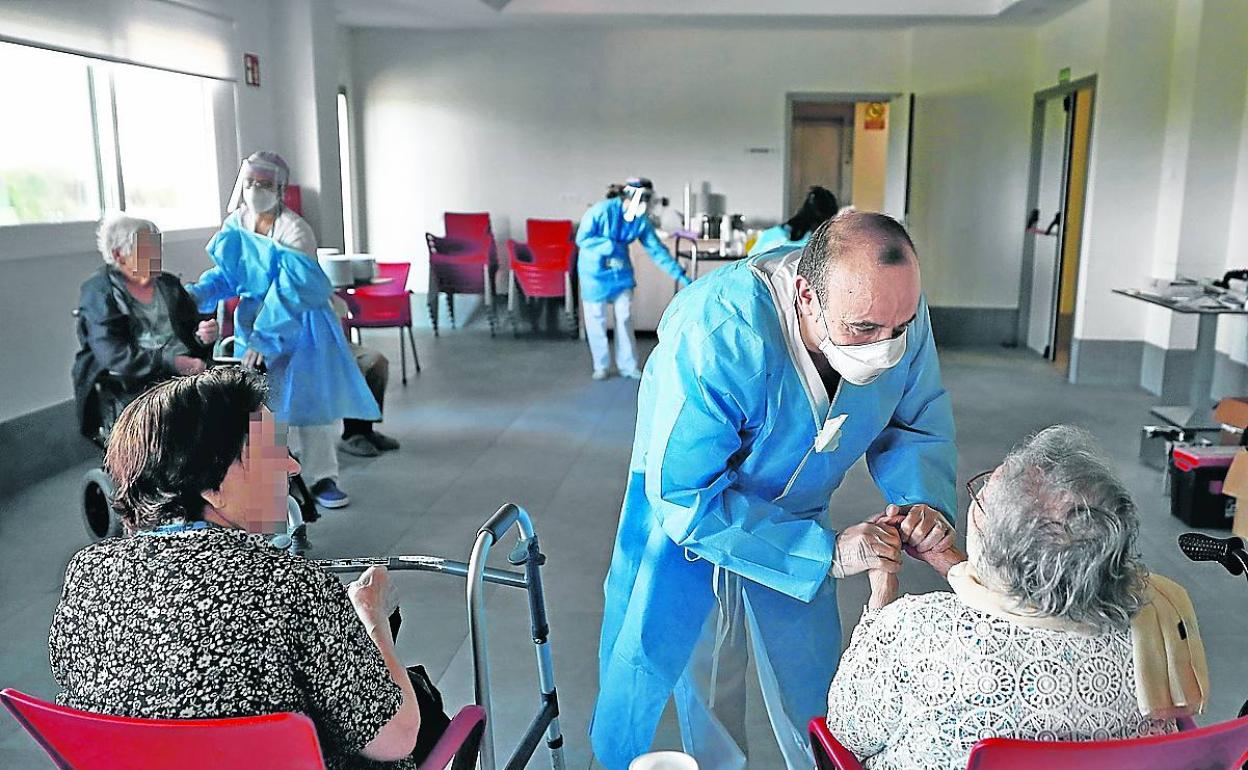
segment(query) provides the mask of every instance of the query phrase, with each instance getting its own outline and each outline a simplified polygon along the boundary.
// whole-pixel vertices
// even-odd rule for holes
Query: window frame
[[[238,145],[236,122],[236,83],[232,81],[43,47],[0,38],[0,43],[75,58],[85,63],[99,208],[96,217],[52,222],[30,222],[0,226],[0,263],[83,251],[84,242],[94,244],[94,233],[99,221],[107,211],[126,211],[125,176],[121,154],[115,80],[116,67],[133,67],[199,78],[208,91],[205,95],[208,125],[217,191],[216,219],[200,225],[163,230],[166,240],[174,242],[197,240],[210,235],[217,230],[227,204],[228,191],[221,191],[222,181],[231,175]]]

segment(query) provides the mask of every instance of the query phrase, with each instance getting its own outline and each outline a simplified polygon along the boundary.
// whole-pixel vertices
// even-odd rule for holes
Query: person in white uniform
[[[238,204],[228,216],[226,221],[235,220],[245,229],[264,235],[315,260],[317,248],[316,236],[307,221],[283,204],[283,195],[289,180],[289,167],[285,160],[276,152],[258,151],[245,160],[235,187],[234,200]],[[318,505],[327,508],[341,508],[350,504],[349,496],[338,487],[339,467],[336,447],[340,432],[339,423],[321,425],[290,426],[288,440],[290,448],[299,458],[303,474]],[[248,349],[243,366],[254,367],[262,363],[262,356],[254,349]]]

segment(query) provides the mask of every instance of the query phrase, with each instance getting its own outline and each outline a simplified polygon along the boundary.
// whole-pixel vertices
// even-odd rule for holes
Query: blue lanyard
[[[135,534],[149,536],[154,536],[179,533],[183,532],[204,530],[217,526],[209,522],[200,520],[201,521],[186,522],[184,521],[160,525],[150,530],[141,531]]]

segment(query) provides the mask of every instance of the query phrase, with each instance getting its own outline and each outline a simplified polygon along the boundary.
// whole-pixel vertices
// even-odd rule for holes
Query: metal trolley
[[[486,712],[485,730],[480,749],[480,770],[495,770],[495,759],[484,586],[488,582],[525,590],[528,594],[531,636],[536,652],[541,693],[539,710],[505,765],[506,770],[519,770],[527,765],[545,735],[553,770],[564,770],[563,741],[558,718],[559,712],[541,572],[546,559],[540,548],[529,514],[521,507],[509,503],[504,505],[478,529],[468,563],[436,556],[411,555],[320,560],[314,562],[331,572],[358,572],[373,566],[383,566],[390,570],[416,570],[467,578],[466,595],[474,674],[476,703]],[[519,540],[507,559],[512,565],[523,568],[524,572],[486,567],[491,549],[513,525],[519,529]]]

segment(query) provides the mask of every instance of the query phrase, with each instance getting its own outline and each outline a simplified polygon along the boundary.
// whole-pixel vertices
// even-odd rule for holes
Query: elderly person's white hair
[[[105,264],[115,265],[114,251],[119,250],[127,254],[134,245],[136,234],[140,232],[160,233],[159,228],[149,220],[131,217],[123,213],[110,213],[100,221],[97,231],[97,245]]]
[[[1042,430],[1009,454],[985,491],[980,566],[999,589],[1048,616],[1060,617],[1106,630],[1125,629],[1144,602],[1147,572],[1137,551],[1138,515],[1129,493],[1102,456],[1089,432],[1070,426],[1060,425]]]

